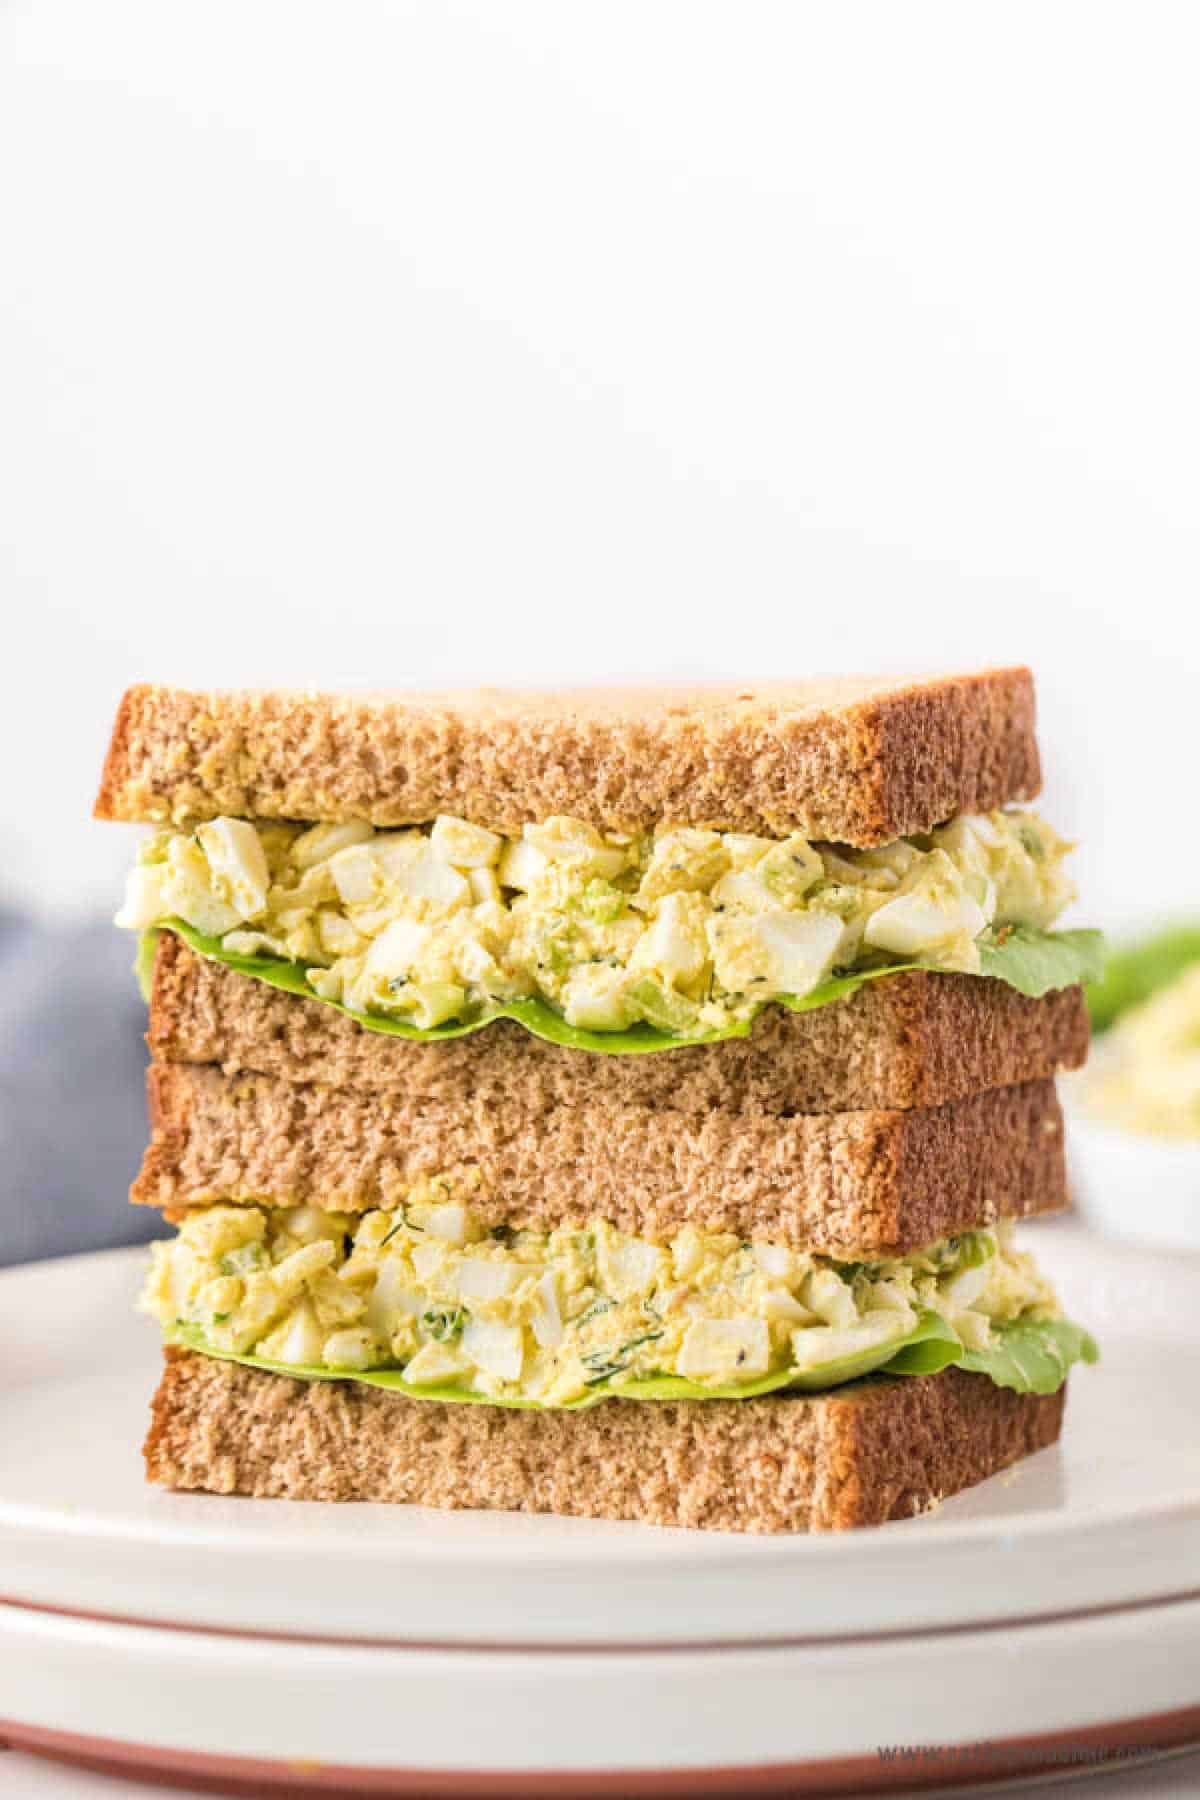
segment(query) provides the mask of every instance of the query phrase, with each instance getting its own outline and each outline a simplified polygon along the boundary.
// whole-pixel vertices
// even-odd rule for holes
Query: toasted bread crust
[[[997,980],[911,971],[871,983],[844,1000],[799,1015],[777,1006],[760,1015],[749,1037],[643,1055],[590,1054],[543,1042],[512,1021],[500,1020],[470,1036],[427,1044],[382,1034],[318,1000],[298,998],[195,954],[173,933],[163,932],[155,958],[148,1043],[156,1061],[215,1064],[231,1075],[250,1072],[372,1093],[403,1089],[411,1099],[449,1105],[521,1095],[533,1115],[557,1106],[641,1105],[700,1115],[716,1110],[770,1115],[937,1106],[988,1088],[1042,1079],[1083,1064],[1088,1046],[1088,1014],[1079,987],[1030,1000]]]
[[[1051,1081],[989,1091],[940,1108],[782,1117],[713,1111],[701,1118],[669,1109],[610,1104],[531,1111],[523,1094],[479,1096],[448,1105],[413,1101],[403,1090],[369,1095],[187,1065],[151,1065],[148,1082],[153,1135],[131,1198],[178,1216],[189,1207],[221,1201],[286,1206],[310,1204],[348,1213],[403,1204],[419,1177],[441,1176],[474,1207],[485,1224],[552,1229],[603,1217],[627,1232],[665,1241],[686,1223],[850,1258],[905,1253],[966,1228],[1063,1208],[1066,1202],[1061,1115]]]
[[[826,1395],[676,1403],[611,1400],[585,1412],[534,1412],[487,1406],[416,1401],[354,1383],[308,1383],[169,1348],[144,1450],[148,1479],[176,1488],[308,1500],[410,1502],[450,1509],[484,1508],[640,1521],[659,1525],[758,1533],[847,1529],[907,1517],[1054,1442],[1060,1433],[1065,1394],[1019,1396],[981,1377],[950,1369],[937,1376],[869,1380]]]
[[[661,821],[872,845],[930,828],[952,816],[1033,798],[1040,785],[1032,679],[1027,668],[893,681],[862,678],[725,687],[336,696],[311,692],[194,692],[152,685],[131,687],[120,703],[95,809],[98,818],[186,823],[220,814],[305,820],[364,818],[381,827],[420,823],[447,812],[511,834],[530,821],[565,812],[609,831],[647,830]]]

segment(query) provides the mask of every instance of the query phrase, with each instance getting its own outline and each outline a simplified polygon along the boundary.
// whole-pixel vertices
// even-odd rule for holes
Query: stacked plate
[[[149,1490],[132,1453],[158,1369],[155,1335],[129,1313],[140,1270],[136,1251],[73,1259],[0,1274],[0,1735],[21,1746],[228,1792],[407,1794],[890,1792],[1086,1767],[1200,1740],[1200,1335],[1188,1262],[1101,1244],[1071,1225],[1049,1225],[1064,1302],[1102,1337],[1104,1374],[1074,1383],[1071,1429],[1061,1445],[923,1518],[841,1537],[746,1538],[544,1518],[221,1499]]]

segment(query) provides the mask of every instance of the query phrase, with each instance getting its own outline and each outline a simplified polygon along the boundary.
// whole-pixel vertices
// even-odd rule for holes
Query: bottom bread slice
[[[872,1378],[831,1393],[693,1402],[608,1401],[580,1412],[517,1410],[482,1404],[417,1401],[351,1381],[305,1382],[172,1347],[154,1401],[145,1454],[148,1478],[175,1488],[305,1500],[406,1502],[446,1508],[482,1508],[633,1520],[660,1525],[759,1533],[846,1529],[911,1516],[1057,1440],[1066,1388],[1051,1396],[1020,1395],[955,1368],[927,1377]]]

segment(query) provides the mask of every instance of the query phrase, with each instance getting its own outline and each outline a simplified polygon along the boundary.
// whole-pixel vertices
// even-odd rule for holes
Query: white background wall
[[[936,667],[1031,659],[1040,675],[1049,812],[1080,836],[1087,913],[1119,920],[1200,899],[1195,811],[1200,493],[1199,11],[1159,4],[660,4],[655,0],[413,4],[12,0],[0,10],[0,585],[6,622],[0,702],[0,893],[72,908],[109,902],[128,849],[121,832],[86,822],[110,712],[128,679],[389,684]]]

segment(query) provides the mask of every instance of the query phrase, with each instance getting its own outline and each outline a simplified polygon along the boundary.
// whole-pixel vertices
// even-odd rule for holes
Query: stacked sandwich
[[[150,1478],[174,1487],[269,1496],[525,1509],[757,1532],[852,1526],[914,1513],[1057,1438],[1068,1366],[1096,1353],[1013,1235],[1014,1221],[1065,1205],[1061,1123],[1052,1077],[1084,1060],[1088,1026],[1079,983],[1096,971],[1096,933],[1050,929],[1071,896],[1061,838],[1027,809],[1040,781],[1027,670],[902,682],[853,680],[690,691],[345,696],[132,689],[121,703],[96,812],[152,824],[117,922],[141,932],[150,1006],[152,1140],[132,1194],[179,1228],[155,1253],[143,1304],[163,1325],[166,1362],[145,1451]]]

